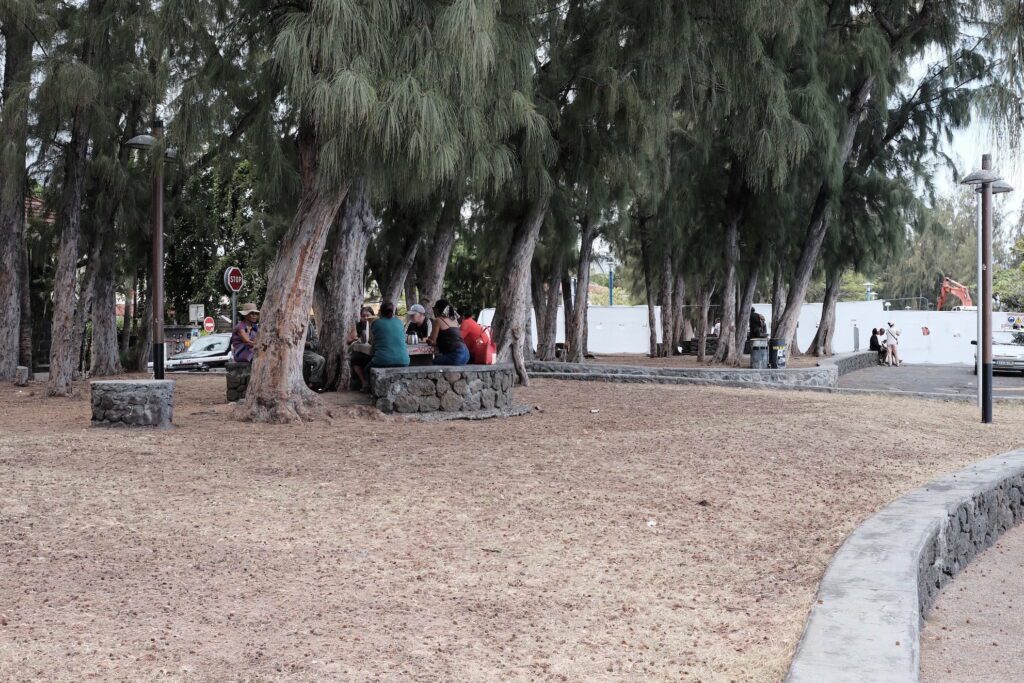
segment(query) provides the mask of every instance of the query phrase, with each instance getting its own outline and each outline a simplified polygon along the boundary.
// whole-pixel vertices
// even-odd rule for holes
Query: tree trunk
[[[134,349],[132,368],[135,372],[147,372],[147,366],[152,346],[153,321],[151,300],[152,296],[152,285],[151,278],[145,275],[145,287],[144,294],[140,294],[137,303],[136,310],[141,312],[136,330],[136,345]]]
[[[737,345],[736,364],[741,365],[742,352],[749,332],[750,316],[759,276],[759,264],[755,263],[748,275],[736,317],[736,337]]]
[[[533,323],[535,306],[533,296],[532,284],[527,289],[529,300],[524,312],[523,321],[524,331],[523,354],[524,360],[534,360],[536,357],[533,341],[534,337],[533,330]]]
[[[415,272],[412,268],[407,274],[404,286],[406,309],[417,303],[417,291],[415,275]]]
[[[364,297],[364,269],[366,253],[375,221],[365,178],[354,183],[336,223],[329,283],[325,295],[326,304],[321,314],[320,342],[322,355],[326,358],[325,386],[337,390],[349,391],[351,379],[350,358],[347,341],[355,327]]]
[[[685,291],[685,279],[681,274],[677,274],[673,288],[673,305],[672,303],[673,315],[672,350],[673,355],[679,355],[684,339],[683,335],[684,317],[686,312],[685,303],[686,298]]]
[[[31,375],[33,368],[33,331],[30,282],[30,263],[27,240],[22,240],[22,255],[20,273],[21,304],[20,311],[19,356],[19,364],[28,368]]]
[[[836,326],[836,306],[838,302],[841,290],[842,268],[828,269],[826,274],[827,284],[820,322],[814,338],[807,350],[807,354],[811,354],[819,357],[833,355],[832,344]]]
[[[771,325],[769,332],[771,337],[775,339],[775,331],[784,309],[785,303],[785,287],[783,277],[783,271],[781,262],[777,260],[773,271],[772,294]],[[775,257],[778,259],[778,253]]]
[[[674,289],[675,279],[673,272],[671,254],[666,248],[663,252],[662,264],[661,293],[660,307],[661,311],[662,345],[660,355],[664,357],[674,355],[674,338],[675,334],[674,311]]]
[[[86,332],[92,313],[98,265],[102,249],[101,236],[97,234],[93,238],[90,245],[84,249],[88,256],[83,275],[78,285],[78,293],[73,326],[73,363],[75,378],[79,378],[84,371],[88,339]]]
[[[443,296],[444,279],[460,222],[463,201],[461,196],[451,194],[446,199],[436,226],[431,244],[419,282],[420,303],[427,309],[428,315],[432,316],[433,305]]]
[[[77,110],[73,113],[72,132],[65,159],[64,185],[57,220],[60,231],[56,273],[54,277],[53,310],[51,325],[51,344],[49,358],[49,378],[47,388],[47,396],[69,396],[72,392],[72,380],[80,350],[76,345],[76,275],[79,252],[82,194],[88,142],[88,136],[85,111]]]
[[[132,280],[130,288],[125,297],[124,315],[122,321],[122,326],[120,344],[121,354],[127,354],[130,344],[130,339],[134,320],[137,296],[138,278],[138,272],[137,270],[132,273]]]
[[[738,361],[736,319],[737,267],[739,259],[739,227],[742,216],[741,212],[736,212],[728,222],[725,239],[725,282],[722,301],[721,318],[721,326],[718,338],[718,344],[714,357],[715,362],[733,364]]]
[[[699,288],[697,294],[698,306],[699,308],[697,326],[697,361],[704,362],[706,355],[706,345],[708,334],[708,322],[709,312],[712,296],[713,298],[714,287],[709,285],[704,280]]]
[[[566,360],[570,360],[569,355],[569,350],[575,346],[579,337],[575,333],[573,325],[574,315],[574,305],[573,301],[574,291],[572,287],[572,282],[567,270],[563,270],[561,277],[561,289],[563,317],[565,334],[564,341],[566,352]]]
[[[540,269],[535,269],[532,275],[533,298],[538,326],[537,359],[545,361],[556,359],[557,333],[557,317],[560,301],[559,288],[561,273],[564,267],[560,256],[550,267],[546,277],[542,277]]]
[[[831,191],[826,182],[822,182],[815,198],[797,266],[791,278],[785,309],[780,317],[777,330],[773,329],[773,335],[777,338],[794,338],[800,311],[811,276],[829,227]],[[863,80],[850,96],[847,118],[840,142],[839,168],[843,169],[850,158],[857,129],[865,111],[867,101],[876,78],[871,74]],[[794,343],[792,350],[797,350]]]
[[[586,325],[589,302],[590,267],[593,250],[593,244],[596,237],[596,230],[591,219],[584,217],[581,221],[581,239],[577,269],[577,279],[575,293],[575,301],[572,307],[570,318],[567,310],[565,339],[566,347],[566,358],[568,362],[579,363],[583,361],[586,353]],[[570,320],[572,329],[570,334]]]
[[[647,217],[639,217],[638,224],[640,241],[642,268],[645,285],[646,301],[648,309],[649,344],[649,354],[652,358],[658,356],[657,337],[656,305],[653,266],[651,259],[653,258],[650,232]]]
[[[93,284],[92,321],[92,336],[90,374],[97,377],[114,375],[122,373],[119,355],[116,314],[116,293],[114,285],[114,255],[113,212],[112,210],[109,225],[98,228],[105,233],[97,237],[97,246],[93,253],[97,259]]]
[[[237,417],[248,421],[288,423],[315,418],[321,411],[320,401],[304,382],[302,360],[315,282],[329,231],[349,190],[348,184],[326,188],[317,173],[319,141],[311,123],[303,122],[299,126],[298,139],[299,165],[302,187],[295,217],[281,241],[267,281],[267,293],[261,308],[261,322],[255,345],[255,353],[244,404],[237,410]]]
[[[529,304],[530,293],[529,289],[530,269],[535,248],[548,208],[550,198],[546,196],[531,202],[527,211],[515,227],[505,264],[492,329],[499,362],[513,361],[521,385],[527,386],[529,381],[523,356],[524,331],[524,312]]]
[[[397,305],[402,295],[405,284],[415,262],[420,239],[414,238],[407,241],[401,258],[392,271],[385,287],[382,291],[382,301],[388,301]]]
[[[22,290],[22,265],[25,250],[24,213],[29,90],[32,67],[32,38],[29,32],[16,25],[2,32],[5,44],[3,81],[0,101],[5,110],[0,118],[0,140],[5,147],[3,162],[0,166],[0,381],[13,380],[22,354],[22,303],[25,299]]]

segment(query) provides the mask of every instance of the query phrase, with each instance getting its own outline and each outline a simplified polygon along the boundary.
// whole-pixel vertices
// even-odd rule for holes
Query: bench
[[[415,414],[431,413],[443,417],[461,417],[468,418],[512,415],[525,413],[527,407],[513,404],[514,366],[510,363],[492,365],[441,366],[389,368],[370,368],[371,395],[375,406],[384,413]]]

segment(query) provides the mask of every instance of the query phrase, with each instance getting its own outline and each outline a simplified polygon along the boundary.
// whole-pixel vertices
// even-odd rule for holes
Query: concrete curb
[[[792,683],[816,682],[917,682],[919,678],[921,622],[942,588],[980,552],[993,544],[1000,534],[1024,517],[1024,449],[989,458],[904,495],[861,524],[846,540],[832,560],[821,583],[786,679]]]

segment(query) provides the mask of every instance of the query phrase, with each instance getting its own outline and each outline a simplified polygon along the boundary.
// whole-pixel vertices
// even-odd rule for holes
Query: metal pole
[[[164,379],[164,299],[163,274],[163,122],[156,118],[153,122],[153,135],[155,142],[152,150],[155,167],[153,176],[152,225],[151,243],[152,243],[151,267],[152,279],[153,357],[154,379],[160,380]]]
[[[236,292],[232,290],[231,297],[231,306],[232,332],[237,324],[237,307],[236,300],[237,302]]]
[[[980,192],[976,192],[977,264],[977,281],[976,294],[978,298],[976,310],[976,381],[977,405],[980,412],[982,410],[983,402],[983,379],[982,356],[982,304],[981,299],[983,286],[982,235],[983,231],[982,224],[982,198]]]
[[[992,423],[992,389],[993,379],[992,356],[992,243],[993,221],[993,203],[992,182],[983,183],[982,206],[982,221],[983,225],[982,238],[983,279],[982,298],[982,327],[983,343],[982,350],[983,382],[982,422],[987,424]],[[982,169],[991,170],[991,155],[983,155]]]
[[[614,269],[610,267],[609,270],[609,306],[614,306]]]

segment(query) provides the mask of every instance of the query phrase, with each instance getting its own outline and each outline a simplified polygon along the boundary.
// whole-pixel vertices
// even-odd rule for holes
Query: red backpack
[[[463,338],[469,352],[471,364],[488,365],[495,363],[496,347],[492,341],[489,332],[490,327],[483,327],[474,321],[470,325],[463,321]]]

